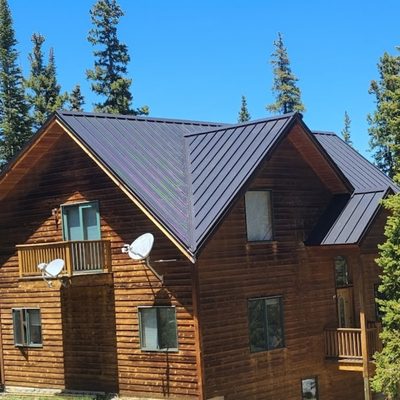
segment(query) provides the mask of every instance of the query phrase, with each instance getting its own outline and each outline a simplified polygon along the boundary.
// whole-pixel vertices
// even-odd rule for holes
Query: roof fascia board
[[[310,139],[314,145],[319,151],[336,174],[343,183],[350,193],[354,192],[355,189],[347,178],[344,174],[329,155],[327,152],[314,136],[312,132],[301,118],[298,118],[299,122],[307,135]]]
[[[15,155],[7,164],[4,170],[0,174],[0,185],[3,180],[11,171],[14,168],[20,164],[26,156],[28,154],[32,151],[35,146],[49,129],[54,125],[55,121],[55,114],[52,114],[47,120],[41,128],[32,136],[20,151],[20,152]]]
[[[131,190],[128,189],[115,175],[111,169],[102,162],[98,158],[87,146],[62,119],[62,116],[58,116],[56,120],[57,123],[68,135],[98,166],[129,199],[144,213],[179,250],[194,264],[197,258],[190,252],[186,248],[162,223],[158,218],[154,215],[150,211]]]

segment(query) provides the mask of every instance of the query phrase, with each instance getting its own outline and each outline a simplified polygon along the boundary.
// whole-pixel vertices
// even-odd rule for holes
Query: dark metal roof
[[[189,149],[190,174],[192,181],[193,220],[193,232],[196,249],[229,206],[236,195],[277,141],[293,119],[296,114],[287,114],[275,118],[221,128],[206,132],[194,134],[187,137]]]
[[[219,126],[220,124],[190,121],[162,119],[89,113],[67,112],[57,112],[58,116],[119,179],[149,208],[158,219],[162,221],[175,236],[187,247],[191,247],[190,218],[190,190],[184,138],[185,134],[197,132]]]
[[[246,185],[252,175],[296,119],[301,117],[296,113],[288,114],[242,124],[228,125],[215,123],[90,113],[56,112],[58,117],[87,147],[92,154],[112,172],[117,179],[130,190],[166,229],[193,254],[197,252],[231,205],[233,200]],[[380,201],[390,188],[394,191],[398,190],[391,180],[335,135],[318,132],[314,132],[314,136],[321,145],[326,157],[331,159],[338,168],[355,189],[352,195],[334,197],[310,238],[312,244],[343,244],[358,243],[380,206]]]
[[[356,192],[381,189],[385,189],[390,186],[394,191],[398,191],[397,187],[390,178],[383,173],[375,166],[362,156],[353,148],[347,144],[335,134],[330,132],[313,132],[314,136],[333,160],[339,168],[345,175],[353,186]]]
[[[359,243],[374,217],[381,207],[381,200],[390,192],[398,192],[399,188],[395,185],[393,181],[383,173],[375,166],[362,156],[353,148],[347,144],[335,134],[330,132],[313,132],[314,135],[334,162],[342,171],[354,188],[354,192],[349,200],[342,208],[341,212],[325,235],[321,235],[324,230],[322,227],[325,219],[329,218],[329,212],[333,205],[329,206],[308,240],[309,244],[335,245],[340,244],[354,244]],[[333,202],[338,202],[334,197]]]

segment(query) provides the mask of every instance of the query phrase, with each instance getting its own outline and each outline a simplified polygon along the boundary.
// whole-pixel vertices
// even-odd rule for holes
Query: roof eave
[[[153,213],[149,207],[129,188],[122,182],[110,167],[99,158],[85,142],[82,138],[78,136],[74,130],[63,117],[62,113],[56,112],[56,121],[67,134],[103,171],[125,194],[161,231],[164,235],[168,237],[171,241],[192,263],[196,262],[196,254],[174,234],[159,217]]]

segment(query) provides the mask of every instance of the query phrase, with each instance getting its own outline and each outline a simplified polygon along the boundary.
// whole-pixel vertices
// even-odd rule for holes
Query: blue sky
[[[277,32],[283,33],[293,71],[297,75],[305,107],[304,120],[311,129],[340,132],[343,127],[344,110],[348,112],[352,120],[351,129],[355,148],[369,157],[366,115],[374,110],[374,97],[367,93],[371,79],[378,79],[377,64],[384,51],[395,54],[395,46],[400,45],[400,32],[398,21],[400,6],[399,0],[371,1],[346,1],[288,0],[284,2],[265,0],[145,0],[118,0],[125,13],[119,25],[119,38],[128,45],[131,58],[129,73],[133,80],[134,107],[149,105],[150,116],[228,122],[236,122],[242,94],[247,97],[249,110],[253,119],[269,116],[264,105],[273,102],[272,86],[273,74],[269,62]],[[76,83],[80,83],[86,99],[85,111],[91,111],[95,98],[85,77],[85,71],[93,66],[92,46],[85,40],[91,25],[89,11],[95,0],[9,0],[24,74],[29,70],[28,55],[31,50],[30,36],[36,31],[46,36],[45,51],[54,46],[59,81],[64,91],[70,91]]]

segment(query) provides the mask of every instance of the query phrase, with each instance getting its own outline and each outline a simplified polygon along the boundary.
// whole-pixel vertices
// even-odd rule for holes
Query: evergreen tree
[[[295,111],[304,112],[305,108],[301,100],[301,93],[296,84],[298,80],[293,73],[292,73],[288,56],[287,50],[284,44],[282,34],[278,32],[278,39],[274,41],[275,51],[272,55],[272,61],[274,77],[273,91],[276,95],[276,99],[275,103],[271,104],[266,107],[268,111],[276,113],[287,113]]]
[[[90,12],[92,22],[94,26],[89,32],[88,41],[94,46],[98,46],[101,48],[94,51],[95,61],[93,70],[87,70],[87,78],[92,81],[92,91],[106,99],[102,102],[95,104],[95,110],[109,113],[132,114],[136,115],[143,114],[147,115],[149,111],[147,106],[137,109],[131,109],[132,95],[130,91],[131,79],[126,78],[128,64],[130,59],[126,45],[120,42],[117,36],[117,26],[120,18],[124,15],[122,10],[115,0],[98,0]]]
[[[348,111],[345,111],[344,118],[344,127],[342,131],[341,132],[343,140],[348,144],[352,146],[353,143],[352,142],[350,132],[351,120],[347,112]]]
[[[391,177],[393,177],[398,167],[400,152],[400,57],[390,55],[386,52],[381,58],[378,67],[380,77],[378,81],[373,80],[368,91],[376,96],[376,111],[368,116],[370,140],[370,147],[375,152],[374,157],[377,165],[380,169]]]
[[[11,159],[24,145],[31,135],[31,120],[29,116],[29,106],[26,101],[23,83],[23,79],[21,71],[17,64],[17,60],[18,54],[15,48],[16,44],[15,33],[13,28],[11,12],[8,5],[7,0],[0,0],[0,168],[4,167],[5,163]]]
[[[242,95],[241,104],[241,108],[238,117],[238,122],[240,123],[249,121],[251,118],[247,108],[247,104],[246,97]]]
[[[397,194],[384,201],[384,205],[390,212],[385,229],[385,235],[388,239],[384,244],[379,246],[380,252],[380,256],[377,261],[382,270],[381,283],[378,290],[381,294],[381,299],[377,300],[383,315],[382,320],[382,325],[383,329],[380,335],[383,343],[383,350],[375,355],[376,367],[376,371],[372,381],[372,389],[377,392],[381,392],[385,394],[389,400],[400,399],[400,195]]]
[[[80,85],[76,85],[72,91],[69,96],[69,101],[70,105],[69,109],[72,111],[83,111],[84,100],[84,96],[82,94],[80,89]]]
[[[33,51],[29,56],[31,66],[31,70],[29,78],[25,83],[26,87],[31,90],[28,97],[33,108],[33,117],[35,130],[40,128],[49,116],[52,113],[63,106],[67,98],[66,94],[60,95],[61,88],[56,79],[56,69],[53,49],[50,49],[48,62],[47,66],[44,64],[42,46],[46,38],[40,34],[36,33],[32,35]]]

